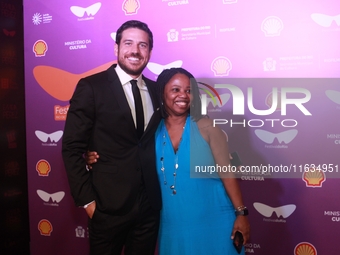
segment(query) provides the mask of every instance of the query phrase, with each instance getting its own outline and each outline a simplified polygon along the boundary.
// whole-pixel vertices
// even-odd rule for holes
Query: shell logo
[[[307,187],[322,187],[322,183],[326,180],[326,176],[324,172],[320,170],[313,168],[309,168],[308,171],[304,171],[302,178],[305,182]]]
[[[213,60],[211,65],[211,69],[214,73],[215,76],[228,76],[230,71],[232,68],[232,64],[230,60],[228,58],[224,57],[218,57]]]
[[[46,236],[50,236],[52,231],[53,231],[53,227],[51,223],[48,220],[44,219],[42,220],[40,220],[38,224],[38,230],[39,230],[41,235]]]
[[[261,29],[265,34],[266,37],[269,37],[280,36],[280,34],[283,28],[283,23],[281,19],[275,16],[269,16],[262,22]]]
[[[41,57],[45,56],[48,49],[47,43],[43,40],[39,40],[35,42],[33,46],[33,52],[34,52],[36,57]]]
[[[139,0],[127,0],[123,2],[122,7],[122,8],[125,13],[125,15],[132,15],[137,14],[137,12],[140,7],[140,5]]]
[[[294,250],[294,255],[317,255],[317,251],[315,247],[310,243],[304,242],[302,242],[297,245]]]
[[[44,177],[48,176],[50,171],[51,171],[51,167],[48,161],[47,161],[43,159],[42,159],[38,161],[36,165],[36,171],[38,172],[39,176],[44,176]]]

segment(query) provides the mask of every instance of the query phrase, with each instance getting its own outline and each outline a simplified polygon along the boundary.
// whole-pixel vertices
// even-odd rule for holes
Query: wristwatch
[[[235,215],[238,216],[245,216],[249,215],[249,211],[248,211],[247,207],[243,206],[242,207],[238,207],[235,211]]]

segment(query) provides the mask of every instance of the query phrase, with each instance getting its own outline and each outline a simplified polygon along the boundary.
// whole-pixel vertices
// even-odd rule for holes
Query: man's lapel
[[[124,116],[129,124],[133,129],[135,132],[135,126],[129,105],[126,97],[122,85],[114,68],[115,68],[116,65],[112,65],[107,71],[108,73],[109,85],[112,91],[113,91],[113,95],[115,99],[118,102],[120,109],[124,112],[130,113]]]

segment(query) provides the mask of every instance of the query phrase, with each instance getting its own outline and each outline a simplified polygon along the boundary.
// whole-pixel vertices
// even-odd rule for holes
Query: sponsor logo
[[[42,190],[37,190],[37,193],[42,200],[49,203],[50,199],[55,203],[58,203],[64,198],[65,194],[66,193],[62,191],[51,194],[48,193]]]
[[[340,211],[324,211],[324,216],[327,216],[331,218],[331,221],[336,222],[340,222]]]
[[[37,190],[37,193],[40,198],[45,202],[47,203],[43,203],[46,205],[59,206],[58,203],[64,198],[65,194],[65,192],[64,191],[60,191],[52,194],[50,194],[42,190]]]
[[[170,29],[170,30],[167,34],[168,43],[169,42],[174,42],[178,41],[178,37],[179,33],[176,29]]]
[[[266,217],[271,217],[274,212],[278,218],[282,216],[284,218],[288,218],[295,210],[297,205],[291,204],[278,207],[273,207],[257,202],[256,202],[253,204],[256,210],[262,215]]]
[[[43,159],[42,159],[38,161],[36,165],[36,171],[37,171],[39,176],[43,176],[44,177],[48,176],[51,170],[51,167],[48,161]]]
[[[101,7],[101,3],[99,2],[96,3],[90,6],[84,8],[84,7],[75,6],[71,6],[70,9],[73,14],[78,17],[78,21],[91,20],[95,18],[93,16],[97,14],[97,13]],[[87,17],[85,18],[83,18],[85,15],[86,12]]]
[[[84,40],[78,40],[65,42],[64,45],[68,47],[70,51],[71,50],[76,50],[83,49],[87,49],[87,45],[92,43],[91,39],[86,39]]]
[[[280,144],[283,142],[286,144],[290,143],[296,136],[298,134],[298,130],[294,129],[289,130],[278,133],[273,133],[265,130],[257,129],[254,132],[259,139],[268,144],[272,144],[276,138]]]
[[[43,24],[50,23],[52,20],[52,16],[49,14],[45,14],[35,13],[32,18],[32,21],[34,25],[39,25],[43,23]]]
[[[32,21],[34,25],[37,25],[41,24],[42,20],[42,15],[39,13],[35,13],[32,18]]]
[[[189,0],[181,0],[177,1],[169,0],[162,0],[162,2],[167,2],[167,5],[170,6],[176,6],[189,4]]]
[[[267,59],[263,61],[263,67],[265,72],[271,71],[275,71],[276,69],[276,64],[277,62],[272,58],[265,58]]]
[[[327,134],[327,139],[332,139],[334,140],[334,144],[339,145],[340,145],[340,134]]]
[[[212,62],[211,67],[212,72],[213,70],[214,76],[228,76],[230,71],[232,68],[232,64],[230,60],[228,58],[220,56],[220,57],[215,58]]]
[[[35,134],[42,143],[43,141],[43,144],[41,145],[48,146],[56,146],[56,144],[61,138],[63,134],[63,131],[60,130],[52,133],[48,134],[42,131],[37,130],[36,129]],[[46,143],[49,141],[50,141],[50,143]]]
[[[140,8],[140,4],[139,0],[125,0],[122,4],[122,10],[124,11],[125,15],[135,15],[139,9]]]
[[[264,177],[262,173],[243,173],[243,174],[240,178],[241,180],[246,181],[265,181],[265,175]],[[271,174],[269,173],[266,175],[270,176]]]
[[[245,253],[253,253],[253,254],[258,252],[261,253],[255,249],[261,249],[261,248],[260,244],[252,243],[247,243],[243,246],[245,246]]]
[[[39,221],[38,225],[38,229],[41,235],[46,236],[51,236],[51,232],[53,231],[53,227],[50,221],[46,220],[47,219],[43,219]]]
[[[326,181],[326,177],[325,172],[322,171],[314,168],[309,168],[308,171],[305,170],[302,175],[302,180],[306,183],[306,187],[308,187],[317,188],[315,187],[321,188],[323,183],[324,182]]]
[[[317,251],[315,247],[310,243],[306,242],[300,242],[294,249],[294,255],[317,255]]]
[[[79,226],[75,229],[76,237],[81,238],[85,238],[85,229],[83,227]]]
[[[75,89],[77,82],[82,78],[99,72],[107,69],[113,64],[117,61],[112,61],[102,65],[80,74],[74,74],[54,67],[48,66],[36,66],[33,70],[33,74],[37,82],[42,88],[46,92],[51,96],[56,99],[62,101],[69,101]]]
[[[48,49],[47,43],[43,40],[39,40],[35,42],[33,46],[33,52],[35,55],[35,57],[41,57],[45,56]]]
[[[261,25],[261,29],[264,33],[266,37],[271,37],[280,36],[280,34],[283,29],[283,23],[281,19],[275,16],[270,16],[263,20],[263,21]]]
[[[147,68],[153,73],[157,75],[158,75],[165,69],[173,68],[177,67],[181,67],[183,62],[181,61],[183,60],[179,60],[172,62],[168,64],[163,65],[156,63],[150,62],[147,64]]]
[[[66,121],[67,114],[69,107],[69,105],[65,106],[64,107],[59,105],[55,105],[54,108],[54,117],[55,121]]]
[[[287,221],[283,219],[285,219],[289,217],[296,209],[296,205],[292,204],[285,205],[277,207],[272,207],[262,203],[256,202],[253,205],[256,210],[262,215],[267,218],[273,217],[272,216],[275,211],[276,218],[278,219],[263,219],[264,221],[281,223],[285,223]],[[282,218],[282,219],[279,218],[283,217]]]
[[[340,14],[336,15],[333,16],[319,13],[312,13],[311,16],[312,20],[318,24],[319,25],[323,27],[330,27],[332,24],[334,20],[338,27],[339,25],[340,27]]]

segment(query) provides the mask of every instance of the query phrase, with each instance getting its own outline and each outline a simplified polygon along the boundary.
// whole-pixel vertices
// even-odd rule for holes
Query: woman
[[[167,255],[212,254],[216,255],[229,254],[238,254],[233,244],[233,239],[237,230],[243,234],[244,244],[249,240],[249,223],[247,217],[242,215],[236,217],[235,210],[237,214],[243,214],[246,210],[243,204],[241,193],[237,179],[233,177],[232,173],[219,173],[221,178],[217,178],[206,173],[198,173],[196,169],[212,166],[230,166],[228,147],[224,132],[218,127],[214,127],[211,119],[201,115],[201,103],[197,84],[193,76],[182,68],[165,69],[159,76],[157,82],[159,87],[163,118],[156,132],[156,164],[162,192],[163,207],[161,213],[161,223],[159,233],[159,255]],[[93,163],[94,156],[89,158],[88,163]]]

